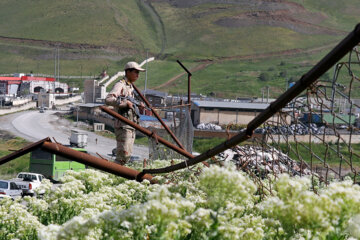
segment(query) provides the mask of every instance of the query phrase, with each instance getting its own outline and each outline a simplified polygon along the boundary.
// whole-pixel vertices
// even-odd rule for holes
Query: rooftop
[[[84,104],[80,104],[77,106],[81,107],[85,107],[90,108],[102,106],[105,104],[101,103],[86,103]]]
[[[167,93],[158,91],[157,90],[147,89],[144,91],[142,91],[143,95],[151,95],[159,97],[161,97],[165,98],[167,95]]]
[[[224,108],[243,109],[251,109],[264,110],[271,104],[267,103],[254,103],[242,102],[222,101],[205,101],[197,100],[192,102],[199,107],[219,108]]]

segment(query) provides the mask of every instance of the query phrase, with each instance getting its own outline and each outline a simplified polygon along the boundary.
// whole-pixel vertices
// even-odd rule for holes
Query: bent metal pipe
[[[357,24],[354,30],[346,37],[329,53],[309,71],[301,77],[299,81],[294,86],[290,88],[284,93],[274,102],[270,104],[268,108],[267,108],[249,123],[246,130],[241,132],[228,140],[205,152],[191,159],[184,164],[184,162],[160,169],[144,169],[142,174],[149,173],[166,173],[185,168],[203,161],[220,153],[227,149],[240,143],[251,137],[255,129],[263,124],[273,115],[284,107],[303,91],[310,86],[322,75],[339,61],[360,42],[360,24]]]
[[[157,141],[166,146],[172,149],[182,155],[190,159],[194,158],[195,156],[185,150],[182,149],[171,143],[147,129],[142,127],[135,123],[122,116],[121,115],[105,106],[100,106],[100,109],[105,112],[114,117],[136,129],[147,136],[156,138]],[[209,164],[205,162],[201,162],[206,166],[209,166]]]
[[[49,152],[84,164],[106,172],[114,174],[118,176],[123,177],[127,179],[141,181],[145,179],[149,180],[151,183],[155,183],[152,176],[148,174],[143,174],[133,169],[120,165],[116,163],[99,158],[88,154],[71,149],[60,144],[51,142],[49,137],[28,145],[23,148],[16,151],[0,158],[0,165],[4,164],[19,157],[32,151],[37,148],[41,148]]]

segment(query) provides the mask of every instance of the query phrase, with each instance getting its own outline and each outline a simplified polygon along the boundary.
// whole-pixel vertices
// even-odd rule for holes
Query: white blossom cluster
[[[246,175],[230,166],[222,167],[212,166],[208,168],[203,168],[200,174],[190,176],[190,170],[184,170],[178,179],[159,184],[151,184],[146,180],[141,183],[124,179],[90,169],[80,172],[67,172],[60,187],[54,188],[49,181],[44,184],[45,193],[43,198],[26,197],[21,200],[13,201],[6,199],[0,201],[0,239],[114,239],[360,239],[360,186],[354,184],[350,181],[333,182],[327,187],[321,186],[315,193],[312,189],[311,179],[281,175],[266,182],[261,187]],[[165,160],[153,163],[159,168]]]

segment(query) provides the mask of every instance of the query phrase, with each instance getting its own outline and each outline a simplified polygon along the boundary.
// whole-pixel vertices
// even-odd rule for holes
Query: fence
[[[220,154],[218,161],[234,161],[238,168],[247,172],[252,176],[261,180],[270,173],[275,176],[280,173],[286,172],[292,175],[299,175],[310,174],[327,183],[331,177],[342,178],[347,175],[353,177],[355,182],[360,163],[359,146],[352,141],[358,142],[359,134],[357,119],[360,108],[357,99],[358,95],[360,67],[360,60],[358,48],[356,47],[360,40],[360,25],[357,25],[353,31],[316,65],[307,73],[302,76],[298,82],[277,99],[264,111],[250,122],[245,129],[221,144],[195,157],[174,165],[159,169],[145,169],[141,174],[150,173],[148,174],[168,173],[191,166]],[[279,116],[275,122],[265,122],[280,110],[287,110],[287,114],[292,120],[290,125],[285,121],[285,117]],[[329,80],[320,77],[334,66],[333,78]],[[341,61],[345,55],[347,60]]]

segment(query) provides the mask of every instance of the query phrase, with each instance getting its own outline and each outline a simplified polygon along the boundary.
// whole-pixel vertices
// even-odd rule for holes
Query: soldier
[[[129,97],[134,98],[134,89],[132,83],[138,79],[140,70],[142,73],[146,70],[142,68],[135,62],[128,62],[125,66],[125,77],[114,85],[113,89],[110,91],[105,100],[106,104],[114,107],[117,112],[121,115],[134,122],[138,124],[139,122],[139,117],[135,111],[135,107],[132,102],[124,98]],[[117,119],[116,118],[114,126],[117,144],[116,155],[115,162],[124,165],[129,161],[132,151],[135,138],[135,129]],[[144,107],[143,102],[141,107],[142,108]]]

